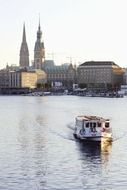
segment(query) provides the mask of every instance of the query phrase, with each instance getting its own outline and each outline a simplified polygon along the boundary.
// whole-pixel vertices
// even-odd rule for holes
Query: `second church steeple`
[[[45,57],[45,53],[44,42],[41,42],[42,33],[40,25],[40,21],[39,19],[39,24],[37,34],[37,39],[35,43],[34,52],[34,68],[37,69],[42,69],[44,64]]]

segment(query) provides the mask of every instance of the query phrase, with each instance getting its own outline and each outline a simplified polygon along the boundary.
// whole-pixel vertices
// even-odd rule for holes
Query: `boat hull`
[[[95,136],[89,137],[91,136],[88,137],[79,135],[75,133],[73,134],[75,138],[81,140],[94,141],[101,141],[101,136]]]
[[[107,137],[98,136],[92,137],[94,136],[90,137],[80,136],[74,133],[75,134],[73,134],[76,139],[83,141],[96,142],[103,142],[101,141],[105,142],[104,141],[108,142],[112,142],[112,138],[110,136],[109,138]]]

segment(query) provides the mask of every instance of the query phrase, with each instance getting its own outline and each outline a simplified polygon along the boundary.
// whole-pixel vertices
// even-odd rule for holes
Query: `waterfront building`
[[[47,76],[45,72],[41,70],[26,69],[21,69],[16,71],[14,70],[9,70],[9,68],[5,68],[7,69],[0,70],[0,92],[3,93],[21,93],[27,92],[31,89],[33,89],[37,88],[38,84],[44,85],[47,81]]]
[[[21,71],[13,72],[9,72],[9,87],[14,88],[12,87],[23,88],[28,88],[32,89],[36,88],[38,83],[40,84],[41,82],[41,84],[46,83],[46,75],[44,71],[40,70],[19,70]]]
[[[123,95],[127,95],[127,85],[121,85],[120,87],[120,91],[119,89],[118,93]]]
[[[25,25],[24,23],[23,30],[23,34],[21,46],[20,51],[20,57],[19,64],[21,68],[28,67],[29,67],[29,52],[27,43],[26,38]]]
[[[45,51],[44,42],[41,41],[42,35],[42,33],[40,25],[40,20],[39,23],[37,34],[37,39],[35,43],[34,52],[34,58],[33,67],[36,69],[42,69],[44,63],[45,57]]]
[[[37,81],[36,86],[37,88],[37,85],[41,87],[41,86],[45,86],[45,85],[47,82],[47,75],[45,71],[44,70],[36,69],[35,69],[34,73],[35,72],[37,76]]]
[[[9,87],[12,88],[29,88],[31,89],[36,88],[37,78],[37,76],[35,72],[29,72],[24,70],[24,71],[13,72],[9,72]]]
[[[127,68],[124,68],[123,82],[123,85],[120,86],[120,89],[119,94],[127,95]]]
[[[112,61],[89,61],[80,65],[77,69],[77,78],[79,86],[84,87],[91,90],[114,90],[118,89],[123,82],[123,78],[124,70]]]
[[[9,70],[7,69],[4,69],[0,70],[0,89],[3,88],[8,88],[9,86]]]
[[[56,87],[71,88],[73,87],[73,83],[75,83],[76,77],[76,71],[72,64],[68,64],[56,65],[55,64],[53,60],[45,60],[44,67],[43,66],[44,71],[47,73],[47,81],[52,87]]]
[[[124,84],[127,85],[127,68],[125,68],[124,71]]]

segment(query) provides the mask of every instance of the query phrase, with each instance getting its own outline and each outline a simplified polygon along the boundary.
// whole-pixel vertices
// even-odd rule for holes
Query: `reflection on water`
[[[83,154],[83,158],[85,155],[87,157],[96,158],[100,157],[101,151],[101,147],[99,143],[89,142],[79,142],[79,148],[82,154]]]
[[[32,189],[32,185],[36,184],[38,188],[39,189],[46,186],[46,181],[45,177],[47,172],[47,162],[46,143],[47,139],[45,134],[46,130],[43,131],[43,127],[46,122],[46,118],[45,118],[42,116],[38,116],[34,119],[35,118],[25,118],[20,120],[19,125],[18,139],[20,148],[21,165],[20,168],[24,177],[25,180],[31,181],[31,187]]]
[[[78,142],[78,146],[81,153],[83,159],[89,158],[93,160],[93,159],[98,160],[104,165],[107,163],[110,155],[112,144],[112,142],[103,142],[99,143],[91,142]]]
[[[106,154],[109,155],[111,151],[112,143],[114,142],[102,141],[101,146],[101,152],[102,154]]]
[[[101,146],[101,158],[103,167],[106,171],[106,169],[108,165],[108,163],[110,156],[112,146],[112,142],[104,141],[102,141]]]

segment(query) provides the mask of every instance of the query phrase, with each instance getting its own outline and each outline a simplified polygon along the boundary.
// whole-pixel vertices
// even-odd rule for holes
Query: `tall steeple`
[[[40,17],[39,20],[39,24],[37,34],[37,40],[39,40],[41,42],[42,33],[40,25]]]
[[[23,33],[21,46],[20,51],[20,58],[19,63],[20,67],[29,67],[29,52],[26,40],[26,39],[25,24],[24,22],[23,29]]]
[[[22,41],[25,42],[26,42],[26,35],[25,28],[25,24],[24,22],[23,29],[23,37]]]
[[[41,42],[42,34],[41,28],[40,25],[40,17],[39,19],[39,23],[37,33],[37,39],[35,43],[34,52],[34,68],[37,69],[42,69],[44,64],[45,57],[45,53],[44,42]]]

